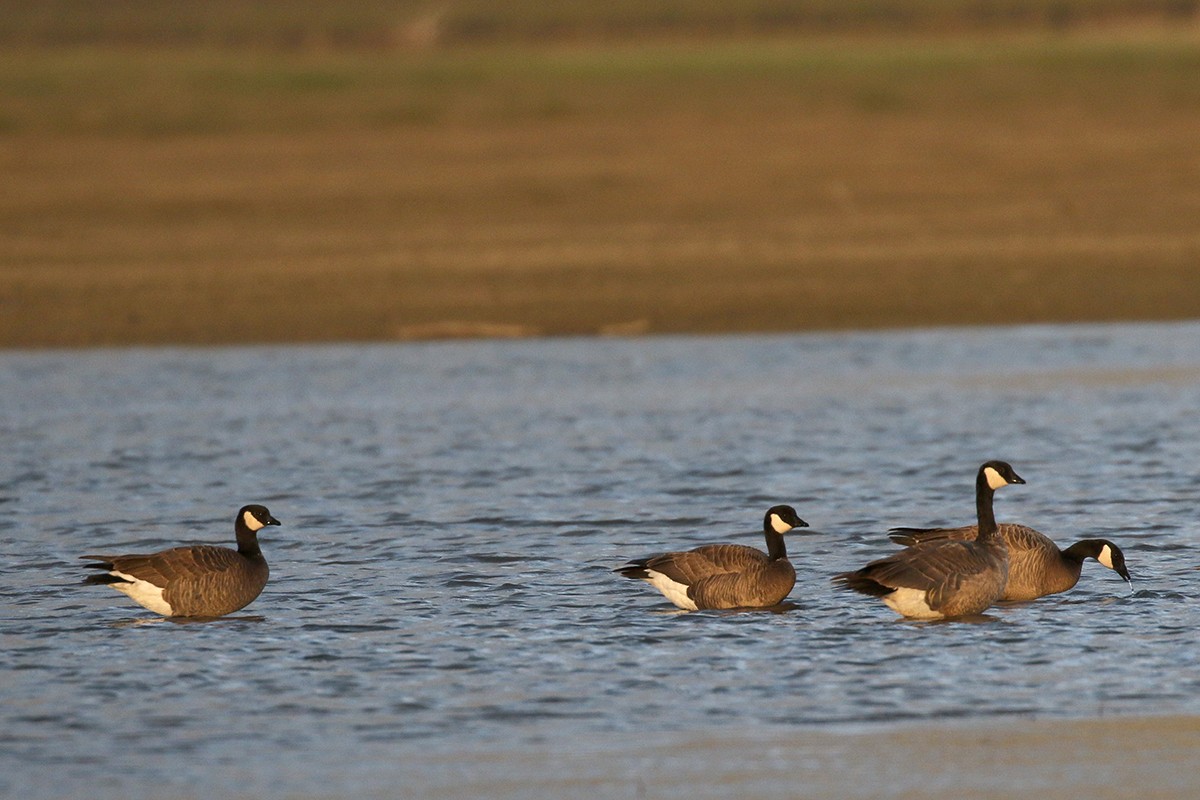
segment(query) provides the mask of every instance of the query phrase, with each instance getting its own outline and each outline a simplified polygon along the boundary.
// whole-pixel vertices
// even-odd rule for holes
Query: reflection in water
[[[146,626],[167,623],[178,625],[231,624],[244,623],[259,623],[266,622],[267,617],[259,615],[231,615],[223,617],[212,618],[151,616],[131,618],[117,620],[107,623],[111,627],[121,628]]]
[[[124,619],[118,620],[108,623],[111,627],[120,628],[136,627],[154,625],[165,622],[169,619],[159,616],[157,617],[147,617]]]

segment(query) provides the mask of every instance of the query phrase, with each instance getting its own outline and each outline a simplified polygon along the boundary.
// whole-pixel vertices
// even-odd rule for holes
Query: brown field
[[[15,46],[0,52],[0,347],[407,339],[455,336],[725,332],[1052,321],[1181,319],[1200,316],[1200,28],[1156,23],[1071,30],[942,35],[779,36],[456,46],[409,49]]]

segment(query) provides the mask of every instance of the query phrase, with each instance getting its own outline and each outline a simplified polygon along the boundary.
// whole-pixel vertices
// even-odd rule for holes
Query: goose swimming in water
[[[241,609],[258,597],[268,580],[269,570],[258,543],[257,534],[262,528],[280,524],[263,505],[242,506],[235,518],[237,549],[208,545],[177,547],[149,554],[110,555],[89,555],[80,557],[91,562],[88,566],[103,572],[85,577],[84,584],[110,586],[151,611],[169,617],[219,617]]]
[[[1131,585],[1131,579],[1122,549],[1107,539],[1083,539],[1062,550],[1049,537],[1028,526],[1006,523],[997,527],[1008,548],[1009,566],[1005,589],[1001,599],[1008,601],[1026,601],[1069,590],[1080,580],[1084,559],[1092,558],[1113,571]],[[974,541],[978,533],[978,525],[953,528],[895,528],[888,534],[893,541],[908,546],[940,540]]]
[[[686,610],[772,607],[782,602],[792,590],[796,577],[795,569],[788,560],[783,535],[799,527],[808,527],[791,506],[777,504],[765,513],[763,526],[768,552],[740,544],[712,544],[681,552],[669,552],[631,561],[613,570],[628,578],[644,580],[656,588],[677,607]]]
[[[972,541],[940,539],[920,543],[887,557],[872,562],[861,569],[836,576],[833,580],[842,587],[882,599],[887,606],[905,617],[916,619],[945,619],[979,614],[1002,597],[1006,583],[1009,566],[1007,547],[999,532],[993,513],[993,493],[1003,486],[1025,483],[1005,461],[987,461],[979,468],[976,481],[976,503],[979,535]]]

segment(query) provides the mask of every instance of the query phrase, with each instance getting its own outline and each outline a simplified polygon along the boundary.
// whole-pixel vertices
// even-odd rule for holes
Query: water
[[[770,740],[802,731],[1000,717],[1079,718],[1121,714],[1200,713],[1193,633],[1199,626],[1195,502],[1200,455],[1200,324],[1164,324],[818,335],[0,354],[0,574],[0,794],[25,797],[428,796],[468,785],[519,787],[530,752],[568,753],[555,795],[596,794],[596,767],[578,753],[598,753],[624,779],[638,772],[636,747],[727,734]],[[887,527],[972,522],[974,472],[982,459],[1006,458],[1029,483],[997,493],[997,518],[1035,525],[1064,545],[1083,537],[1108,537],[1125,548],[1134,588],[1092,561],[1071,593],[994,610],[977,625],[902,622],[875,600],[832,591],[828,577],[890,551]],[[283,523],[263,539],[273,578],[258,601],[233,617],[204,624],[163,622],[109,589],[79,586],[78,554],[232,540],[232,514],[244,502],[264,502]],[[814,528],[788,541],[799,576],[787,613],[676,612],[649,587],[610,574],[626,558],[720,540],[761,545],[761,514],[772,503],[791,503]]]

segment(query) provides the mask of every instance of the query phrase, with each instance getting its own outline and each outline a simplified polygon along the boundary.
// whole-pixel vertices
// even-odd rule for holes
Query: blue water
[[[1196,504],[1200,456],[1200,324],[1159,324],[776,336],[560,340],[212,349],[144,349],[0,354],[0,670],[0,794],[25,798],[400,796],[396,787],[483,779],[526,747],[610,747],[732,730],[769,737],[814,729],[997,718],[1086,718],[1119,714],[1200,713],[1200,675],[1194,668],[1197,592]],[[1030,604],[994,608],[981,623],[906,623],[872,599],[833,591],[828,577],[891,551],[887,527],[971,523],[974,471],[986,458],[1006,458],[1028,482],[997,494],[997,518],[1036,526],[1064,546],[1081,537],[1109,537],[1125,549],[1134,589],[1092,561],[1074,591]],[[149,550],[187,542],[231,543],[234,510],[261,501],[283,522],[262,540],[273,578],[259,600],[235,616],[207,624],[164,622],[109,589],[81,586],[80,553]],[[761,514],[771,504],[791,503],[813,528],[788,540],[799,577],[787,613],[677,612],[650,588],[609,572],[626,558],[721,540],[761,546]]]

